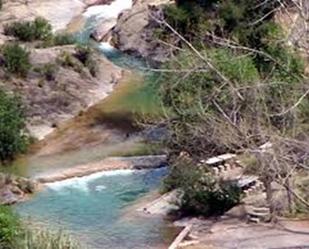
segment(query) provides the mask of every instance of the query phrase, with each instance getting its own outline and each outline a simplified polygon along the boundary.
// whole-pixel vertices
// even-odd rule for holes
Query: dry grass
[[[18,247],[18,249],[81,249],[81,247],[73,238],[68,235],[62,232],[53,233],[42,230],[36,229],[34,230],[30,230],[26,232],[25,233],[24,238],[21,243]]]

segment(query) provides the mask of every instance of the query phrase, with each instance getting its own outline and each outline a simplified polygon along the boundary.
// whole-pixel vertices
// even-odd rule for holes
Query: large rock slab
[[[3,0],[3,7],[0,13],[0,30],[4,24],[16,21],[29,20],[33,20],[35,17],[40,16],[48,20],[51,24],[54,30],[55,31],[62,30],[66,29],[67,25],[72,21],[74,17],[81,15],[86,7],[86,5],[83,1],[79,0],[52,0],[54,1],[46,0],[28,0],[24,1],[16,0]]]
[[[167,0],[163,1],[139,0],[141,1],[136,1],[132,9],[123,12],[119,17],[116,25],[111,33],[114,45],[121,51],[132,54],[139,57],[142,57],[155,64],[166,61],[169,56],[170,52],[169,48],[159,43],[154,37],[154,30],[160,26],[153,18],[152,15],[160,15],[160,6],[163,4],[168,4],[172,1]]]
[[[4,83],[0,82],[0,86],[21,96],[22,101],[26,109],[26,115],[28,119],[28,127],[32,135],[38,139],[42,139],[53,130],[55,126],[79,114],[79,112],[85,110],[109,95],[112,91],[114,86],[122,76],[123,70],[112,63],[100,54],[93,53],[92,58],[96,65],[96,76],[90,74],[89,69],[75,59],[76,66],[72,67],[63,65],[58,61],[60,56],[64,53],[73,58],[75,51],[74,45],[41,49],[30,49],[30,61],[33,68],[25,79],[12,77]],[[44,71],[49,67],[53,68],[53,79],[47,80]]]

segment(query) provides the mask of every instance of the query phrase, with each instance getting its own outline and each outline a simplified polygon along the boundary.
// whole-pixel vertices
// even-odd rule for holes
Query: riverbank
[[[37,189],[37,184],[36,182],[26,178],[14,176],[12,175],[0,173],[0,205],[13,205],[13,204],[25,201],[29,199],[31,194],[33,194]]]

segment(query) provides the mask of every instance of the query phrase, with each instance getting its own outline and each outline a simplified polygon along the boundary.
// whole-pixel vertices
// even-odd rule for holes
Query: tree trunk
[[[285,187],[287,192],[288,205],[289,213],[292,214],[294,213],[294,204],[293,197],[291,192],[292,188],[291,179],[290,176],[286,181]]]
[[[274,221],[275,219],[275,209],[273,203],[273,193],[271,185],[271,181],[272,182],[270,177],[266,177],[266,178],[264,182],[265,187],[266,191],[266,198],[270,211],[271,221]]]

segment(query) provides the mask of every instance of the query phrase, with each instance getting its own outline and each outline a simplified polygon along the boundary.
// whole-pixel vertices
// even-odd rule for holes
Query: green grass
[[[18,216],[10,207],[2,206],[0,204],[0,248],[3,249],[81,249],[81,247],[72,237],[65,233],[60,231],[49,231],[45,229],[40,227],[35,227],[32,223],[26,224],[22,223],[22,222]]]

